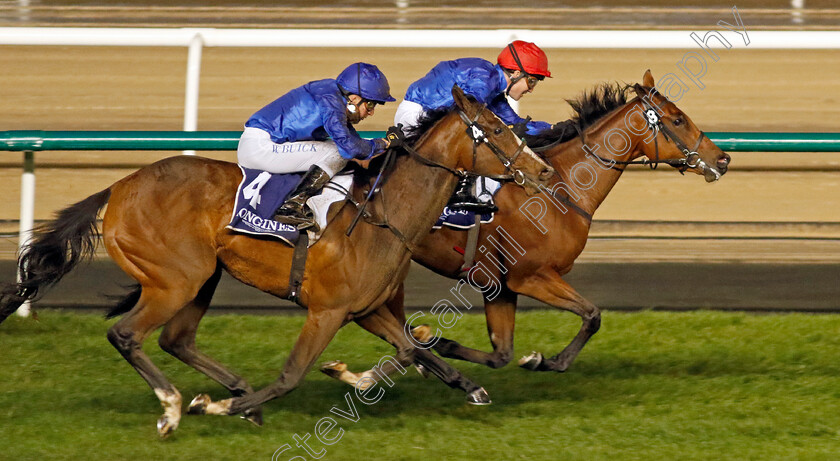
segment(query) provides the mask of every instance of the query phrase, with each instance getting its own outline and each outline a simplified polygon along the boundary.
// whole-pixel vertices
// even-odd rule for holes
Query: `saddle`
[[[294,248],[302,233],[293,225],[279,222],[273,219],[275,210],[283,203],[299,181],[302,174],[274,174],[259,170],[240,167],[243,177],[239,186],[230,222],[226,227],[234,232],[271,237],[279,240]],[[306,204],[313,214],[318,230],[310,229],[306,231],[309,246],[317,242],[328,224],[330,206],[338,202],[342,202],[350,196],[353,180],[352,173],[341,173],[337,175],[316,195],[307,200]]]

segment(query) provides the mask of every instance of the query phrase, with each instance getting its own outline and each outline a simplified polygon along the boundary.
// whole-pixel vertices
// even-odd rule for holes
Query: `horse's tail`
[[[117,317],[128,312],[136,305],[140,298],[142,290],[141,285],[137,284],[131,286],[131,292],[124,296],[112,297],[108,297],[118,299],[118,303],[106,313],[106,319]]]
[[[58,212],[55,220],[36,227],[28,244],[23,247],[18,258],[18,266],[21,276],[21,282],[0,285],[0,322],[2,322],[25,302],[38,299],[43,289],[52,286],[81,262],[92,258],[99,238],[99,232],[96,222],[99,212],[108,202],[111,192],[110,187]]]

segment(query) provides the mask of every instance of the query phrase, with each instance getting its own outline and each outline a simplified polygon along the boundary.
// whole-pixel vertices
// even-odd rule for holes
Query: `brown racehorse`
[[[108,339],[154,390],[165,411],[158,423],[158,433],[164,437],[177,428],[181,417],[181,395],[140,348],[152,331],[164,327],[158,343],[166,351],[225,386],[235,397],[215,403],[200,395],[190,407],[191,412],[213,414],[246,414],[253,422],[261,422],[260,405],[295,389],[341,326],[352,320],[397,348],[396,362],[406,366],[415,360],[415,348],[402,333],[402,325],[383,304],[402,286],[413,250],[427,234],[453,192],[460,172],[466,169],[480,174],[503,175],[513,171],[513,177],[533,194],[550,178],[554,171],[521,143],[502,121],[454,87],[456,105],[416,142],[413,154],[400,156],[368,209],[383,225],[360,224],[349,237],[344,233],[357,211],[350,204],[341,208],[319,241],[310,248],[298,304],[308,309],[306,321],[278,380],[255,393],[247,382],[195,348],[197,325],[207,309],[223,269],[244,283],[280,297],[287,297],[293,249],[276,240],[251,237],[226,231],[241,174],[236,164],[195,157],[172,157],[147,166],[98,193],[58,213],[57,219],[37,229],[32,241],[19,258],[24,281],[8,286],[0,304],[0,322],[24,301],[34,299],[41,288],[53,284],[93,251],[97,239],[96,216],[107,203],[102,234],[106,249],[118,266],[139,283],[139,288],[116,307],[114,313],[128,312],[107,332]],[[418,349],[416,357],[454,387],[484,392],[430,352]],[[465,121],[484,131],[468,137]]]
[[[580,331],[569,345],[559,354],[547,359],[537,352],[520,360],[520,365],[531,370],[564,372],[600,325],[600,311],[563,280],[586,245],[593,214],[606,197],[628,164],[643,155],[654,162],[664,163],[702,175],[711,182],[726,172],[730,157],[705,136],[683,112],[654,90],[653,76],[647,70],[642,85],[619,87],[607,85],[577,101],[570,101],[577,114],[566,133],[573,139],[555,144],[542,152],[558,174],[550,188],[556,200],[549,200],[546,193],[530,199],[515,187],[503,186],[495,196],[499,210],[492,222],[481,226],[478,245],[491,250],[476,253],[476,266],[484,269],[474,278],[475,285],[485,287],[491,278],[500,283],[500,290],[491,298],[485,296],[485,311],[492,352],[480,351],[432,334],[427,326],[419,326],[414,333],[423,342],[435,341],[433,348],[442,356],[470,361],[496,368],[504,366],[512,359],[515,309],[518,295],[524,295],[579,315],[583,321]],[[463,257],[452,248],[466,248],[466,232],[443,228],[429,234],[414,255],[414,260],[438,273],[451,278],[459,278]],[[330,362],[321,369],[329,375],[354,385],[362,376],[375,378],[369,371],[359,374],[349,372],[343,362]],[[498,228],[506,229],[521,249],[509,243],[499,246],[490,241],[503,242],[496,232]],[[401,295],[389,303],[395,313],[402,312],[402,299]],[[590,175],[576,181],[571,175],[584,170],[580,165],[587,165]],[[561,133],[554,133],[554,142],[568,139]],[[628,102],[626,94],[632,90],[637,97]],[[647,112],[652,111],[653,122],[647,121]],[[626,137],[623,143],[617,129],[623,131]]]

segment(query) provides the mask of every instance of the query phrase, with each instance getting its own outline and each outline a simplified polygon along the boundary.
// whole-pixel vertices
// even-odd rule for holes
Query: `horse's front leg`
[[[363,328],[393,345],[397,351],[396,361],[402,368],[398,368],[385,356],[375,368],[361,373],[350,372],[345,363],[337,361],[328,363],[321,367],[321,371],[328,375],[363,390],[384,379],[389,385],[392,383],[388,377],[398,371],[404,374],[405,368],[413,362],[434,375],[450,387],[462,390],[467,393],[467,403],[482,405],[492,403],[485,390],[467,378],[456,369],[427,350],[415,348],[415,344],[406,337],[404,326],[404,314],[402,309],[403,295],[402,285],[394,297],[388,300],[385,306],[381,307],[369,315],[355,321]]]
[[[599,330],[601,321],[600,309],[580,295],[555,272],[547,272],[533,275],[522,281],[514,280],[508,280],[509,284],[517,293],[531,297],[554,307],[572,312],[581,317],[582,325],[574,339],[558,354],[548,359],[538,352],[533,352],[519,361],[519,365],[524,368],[537,371],[552,371],[563,372],[567,370],[590,338]]]
[[[211,401],[209,396],[202,394],[193,399],[188,410],[192,414],[232,415],[240,413],[263,404],[268,401],[285,395],[298,386],[308,371],[341,327],[347,317],[347,309],[319,309],[309,305],[309,311],[304,325],[279,378],[272,384],[256,392],[216,402]]]

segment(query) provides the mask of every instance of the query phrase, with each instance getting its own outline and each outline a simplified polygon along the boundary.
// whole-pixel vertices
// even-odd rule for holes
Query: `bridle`
[[[508,182],[512,181],[521,187],[528,183],[538,188],[539,184],[534,181],[518,169],[512,166],[527,147],[527,144],[522,138],[513,156],[508,157],[504,151],[494,143],[487,138],[486,130],[477,122],[483,112],[487,107],[483,104],[471,121],[464,111],[459,108],[458,113],[463,122],[467,125],[467,134],[473,141],[473,169],[475,169],[477,158],[477,149],[479,145],[484,144],[490,149],[505,168],[505,173],[501,175],[480,175],[473,173],[464,173],[464,176],[483,176],[501,182]],[[508,174],[509,170],[513,173]]]
[[[664,124],[657,110],[644,99],[640,99],[644,107],[644,114],[648,130],[653,131],[654,135],[655,157],[651,159],[646,157],[638,160],[628,161],[617,161],[599,156],[593,152],[588,152],[613,170],[623,172],[627,165],[637,164],[648,165],[653,171],[661,163],[675,167],[682,175],[690,168],[702,168],[704,172],[712,171],[718,180],[721,175],[716,169],[710,167],[701,159],[697,150],[705,136],[704,132],[700,130],[700,134],[693,148],[689,148],[687,144],[669,128]],[[661,130],[666,139],[672,142],[682,151],[684,158],[678,159],[659,159],[658,135]],[[591,222],[593,216],[581,208],[569,196],[550,194],[571,208],[586,220]],[[557,141],[548,145],[532,149],[536,152],[542,152],[555,146],[563,136],[562,133]],[[575,122],[574,126],[583,145],[586,145],[585,136],[579,125]],[[564,180],[555,168],[555,174],[561,182]],[[625,168],[620,168],[615,165],[623,165]]]
[[[419,154],[413,147],[406,144],[401,146],[412,159],[424,165],[435,168],[440,168],[461,179],[471,176],[484,176],[502,182],[513,182],[520,186],[530,183],[536,187],[540,187],[537,183],[522,171],[512,166],[527,147],[526,141],[521,140],[516,150],[512,156],[508,156],[503,149],[487,138],[486,130],[478,123],[481,113],[486,109],[486,105],[482,105],[472,120],[461,108],[456,109],[461,119],[467,126],[466,132],[473,142],[473,170],[477,161],[477,148],[483,143],[490,149],[505,168],[505,174],[499,175],[480,175],[449,167],[433,160],[428,159]],[[413,254],[415,249],[401,231],[389,223],[384,210],[385,195],[383,190],[381,194],[383,205],[383,222],[374,222],[369,220],[370,215],[364,210],[375,193],[381,189],[387,179],[384,173],[396,161],[395,149],[389,149],[383,162],[378,175],[362,203],[355,203],[349,196],[349,190],[347,196],[358,208],[357,214],[346,231],[346,235],[350,236],[360,217],[364,216],[369,223],[380,227],[386,227],[401,241],[409,252]]]
[[[652,170],[656,169],[660,163],[669,165],[678,169],[681,174],[691,168],[701,168],[703,172],[710,171],[719,179],[721,175],[717,170],[708,166],[701,158],[697,151],[706,135],[702,130],[693,148],[689,148],[687,144],[666,125],[664,124],[658,111],[644,99],[640,99],[644,107],[644,114],[648,129],[654,133],[655,158],[651,159],[646,157],[638,160],[628,161],[616,161],[604,158],[593,153],[593,155],[605,163],[611,165],[611,169],[621,171],[625,170],[614,165],[628,165],[636,164],[649,165]],[[658,135],[660,131],[667,140],[673,142],[683,154],[685,158],[677,159],[659,159]],[[576,124],[581,141],[585,143],[583,139],[583,133]]]

